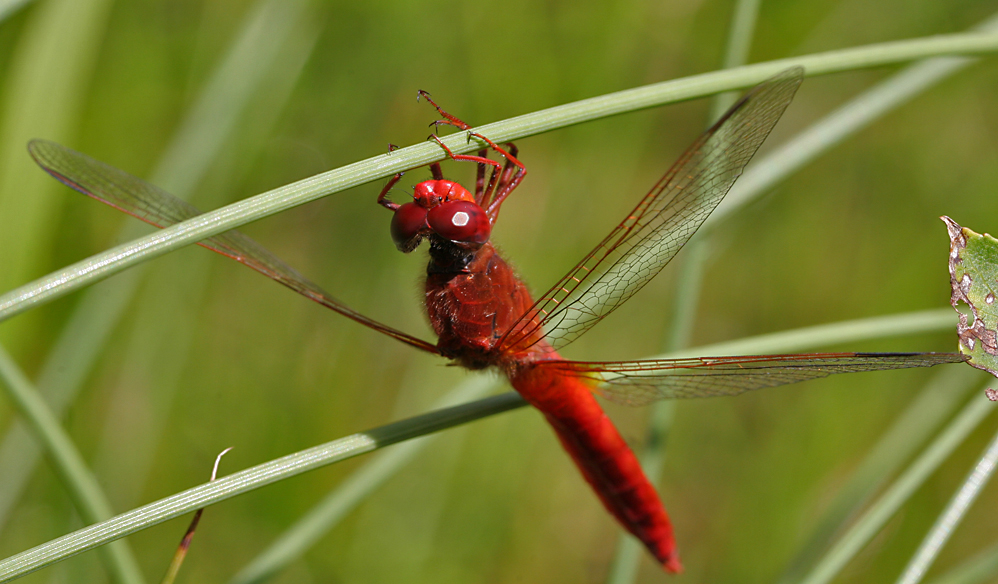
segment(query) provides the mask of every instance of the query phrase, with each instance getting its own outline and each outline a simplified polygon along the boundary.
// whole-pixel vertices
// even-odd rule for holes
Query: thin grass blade
[[[326,497],[288,529],[283,534],[233,577],[229,584],[256,584],[267,580],[303,554],[388,479],[411,462],[440,435],[431,435],[412,440],[375,456],[363,466],[354,472]],[[435,407],[442,408],[478,398],[497,387],[498,381],[479,375],[460,384],[446,394]]]
[[[967,367],[945,368],[934,376],[900,414],[892,425],[869,450],[863,461],[858,464],[847,482],[838,489],[835,497],[823,515],[815,524],[800,550],[788,564],[780,583],[799,581],[809,568],[817,562],[837,531],[845,531],[850,522],[855,518],[882,487],[953,412],[959,402],[966,398],[966,394],[953,388],[970,387],[977,373]]]
[[[806,584],[825,584],[833,579],[842,569],[870,540],[908,499],[986,416],[994,411],[993,405],[983,394],[983,388],[929,445],[922,453],[891,485],[832,547],[802,581]]]
[[[240,118],[244,118],[250,99],[265,82],[269,92],[285,97],[269,103],[267,110],[247,117],[268,127],[285,101],[317,37],[316,19],[306,15],[307,2],[267,0],[260,2],[249,14],[232,47],[210,79],[181,124],[153,174],[156,182],[167,184],[182,196],[188,195],[223,151],[224,143],[232,137]],[[57,419],[73,401],[105,342],[134,295],[142,276],[141,272],[133,271],[113,281],[99,284],[81,299],[41,369],[36,385]],[[0,516],[0,532],[39,460],[40,450],[22,422],[15,422],[0,442]],[[238,141],[245,156],[263,143],[263,135]],[[171,347],[183,346],[180,340],[150,331],[157,341]],[[146,457],[139,456],[128,477],[138,482]],[[146,229],[130,224],[120,236],[124,239],[136,237]],[[187,282],[197,289],[191,277],[204,271],[189,264],[184,270]],[[217,186],[208,191],[216,200],[226,190]],[[168,402],[168,391],[176,386],[162,384],[167,389],[158,396]],[[144,363],[148,361],[132,355],[125,362]],[[289,55],[284,47],[290,39],[296,47]],[[175,367],[182,367],[183,359],[166,361]],[[174,379],[175,375],[163,372],[162,380]],[[177,300],[177,295],[170,293],[165,300]],[[142,449],[134,448],[129,452],[138,456]],[[163,274],[178,281],[178,274]]]
[[[262,486],[387,446],[524,406],[526,402],[516,393],[510,392],[497,396],[433,412],[342,438],[235,473],[119,515],[105,522],[89,526],[16,555],[0,561],[0,583],[17,578],[74,555],[100,546],[145,528],[227,499]]]
[[[6,222],[0,232],[0,288],[6,289],[37,273],[58,223],[51,220],[62,201],[57,188],[38,174],[24,155],[24,145],[35,135],[42,134],[64,140],[72,135],[104,35],[111,4],[111,0],[54,0],[39,4],[28,17],[28,21],[4,78],[4,99],[0,113],[0,216],[18,220]],[[0,330],[0,341],[9,347],[20,346],[21,335],[31,335],[31,327],[24,322]]]
[[[284,186],[202,215],[88,258],[0,296],[0,321],[155,257],[259,219],[340,191],[442,159],[440,148],[431,143],[421,143],[378,156]],[[804,66],[809,76],[942,55],[987,53],[998,50],[998,34],[964,33],[874,45],[796,58],[773,61],[656,84],[555,107],[474,129],[498,142],[509,141],[594,119],[753,85],[791,66]],[[468,143],[463,133],[444,137],[443,142],[455,153],[466,153],[481,147],[474,141]]]
[[[898,580],[898,584],[916,584],[920,582],[938,554],[991,477],[998,462],[998,435],[996,433],[973,469],[927,535]]]
[[[43,442],[45,449],[53,459],[53,468],[60,477],[81,518],[88,523],[97,523],[113,516],[110,504],[104,496],[96,479],[87,467],[86,463],[70,437],[51,414],[46,405],[8,354],[0,347],[0,379],[10,401],[15,404],[22,418],[29,421],[37,439]],[[114,546],[101,551],[113,581],[130,584],[141,584],[144,580],[136,561],[125,542],[116,542]]]
[[[998,576],[998,543],[992,545],[956,566],[937,578],[931,580],[929,584],[983,584],[994,581]]]

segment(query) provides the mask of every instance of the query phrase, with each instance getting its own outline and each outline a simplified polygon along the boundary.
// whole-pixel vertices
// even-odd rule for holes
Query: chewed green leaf
[[[986,233],[982,235],[961,226],[945,215],[942,219],[946,224],[951,242],[949,260],[952,292],[951,303],[960,315],[958,330],[960,351],[969,357],[969,364],[998,376],[998,303],[998,240]],[[960,302],[966,303],[970,310],[970,316],[957,309]]]

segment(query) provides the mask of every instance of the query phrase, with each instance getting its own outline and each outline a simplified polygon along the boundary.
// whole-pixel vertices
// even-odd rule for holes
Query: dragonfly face
[[[442,179],[425,181],[415,186],[414,201],[402,205],[395,209],[390,228],[393,240],[397,248],[405,253],[413,251],[424,238],[435,235],[466,248],[476,248],[488,241],[491,233],[491,223],[487,215],[468,190],[456,182]]]

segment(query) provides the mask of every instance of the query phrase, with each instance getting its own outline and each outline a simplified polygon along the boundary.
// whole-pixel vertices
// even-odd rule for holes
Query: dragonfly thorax
[[[424,237],[436,235],[443,239],[475,250],[490,239],[491,223],[485,211],[476,203],[472,194],[461,185],[453,181],[440,179],[425,181],[416,185],[413,196],[415,201],[398,206],[391,222],[392,238],[399,250],[407,253],[415,249]]]
[[[474,202],[474,196],[460,184],[454,181],[444,179],[423,181],[415,186],[413,196],[416,203],[425,208],[429,209],[441,203],[452,201],[467,201]]]

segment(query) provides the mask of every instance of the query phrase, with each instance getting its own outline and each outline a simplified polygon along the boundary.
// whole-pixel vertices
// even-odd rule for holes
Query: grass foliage
[[[850,49],[811,61],[827,71],[863,69],[808,79],[720,220],[642,293],[569,349],[573,359],[625,359],[668,351],[949,350],[954,346],[942,213],[984,231],[998,222],[998,148],[994,142],[997,36],[953,37],[992,16],[980,0],[776,3],[595,3],[589,6],[504,3],[379,4],[252,0],[39,0],[0,6],[0,295],[147,232],[111,211],[67,190],[33,168],[22,146],[29,137],[53,138],[155,182],[208,210],[363,159],[378,169],[341,182],[353,185],[438,154],[423,143],[433,111],[414,100],[416,89],[428,89],[449,111],[508,136],[538,135],[517,141],[531,174],[505,208],[493,237],[536,290],[555,280],[608,231],[708,121],[707,100],[606,117],[653,102],[611,105],[612,93],[737,65]],[[228,498],[205,513],[179,581],[513,582],[659,581],[664,577],[646,556],[615,555],[619,533],[536,413],[525,408],[314,472],[299,472],[519,404],[506,397],[412,421],[412,416],[482,395],[499,384],[450,367],[337,317],[232,263],[190,246],[80,291],[17,305],[0,325],[4,385],[21,400],[0,403],[0,548],[0,579],[57,562],[23,581],[136,582],[160,577],[194,507]],[[992,416],[974,372],[941,370],[842,376],[735,398],[677,403],[657,410],[608,409],[633,444],[655,443],[660,491],[674,521],[687,571],[675,581],[895,581],[990,441]],[[349,304],[396,327],[430,338],[416,284],[425,259],[397,254],[387,234],[388,215],[373,203],[380,183],[361,185],[242,228]],[[941,582],[982,582],[995,577],[993,484],[982,491],[927,574]],[[766,66],[686,80],[659,88],[658,103],[754,83]],[[230,445],[219,480],[202,488],[216,454]],[[268,202],[233,220],[245,222],[289,206]],[[129,532],[109,554],[76,553]],[[907,67],[900,56],[949,54],[964,53]],[[471,165],[450,163],[444,173],[468,181]],[[380,160],[389,143],[416,146]],[[543,110],[600,96],[577,109]],[[76,531],[118,512],[118,519]]]

